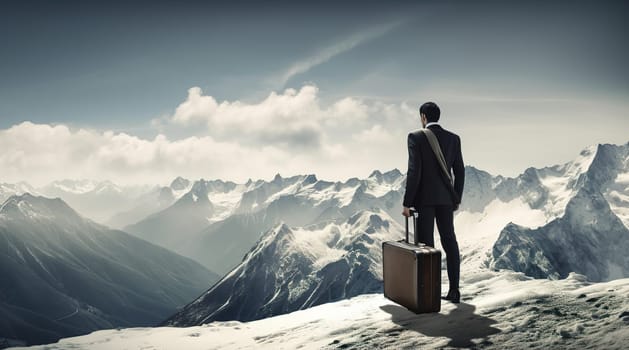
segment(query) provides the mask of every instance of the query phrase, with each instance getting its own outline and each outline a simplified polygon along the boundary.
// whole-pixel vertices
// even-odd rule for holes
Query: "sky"
[[[544,167],[571,161],[587,146],[598,143],[623,144],[629,142],[629,48],[625,41],[629,31],[629,5],[621,1],[359,1],[336,2],[228,1],[24,1],[0,1],[0,182],[28,181],[39,186],[57,179],[107,179],[121,184],[170,182],[176,176],[237,181],[314,173],[320,179],[335,180],[368,176],[374,169],[407,171],[406,134],[421,127],[417,108],[425,101],[435,101],[442,109],[441,126],[461,136],[464,162],[495,175],[516,176],[529,167]]]

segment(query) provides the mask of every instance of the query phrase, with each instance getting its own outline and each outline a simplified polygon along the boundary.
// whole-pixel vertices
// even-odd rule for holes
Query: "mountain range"
[[[463,275],[489,268],[519,271],[536,278],[564,278],[571,272],[581,273],[594,282],[629,276],[629,264],[622,252],[629,248],[629,232],[626,224],[616,213],[622,215],[624,206],[619,202],[609,205],[608,199],[629,194],[629,188],[621,186],[628,173],[629,149],[628,145],[599,145],[587,148],[574,160],[565,164],[541,169],[530,168],[516,178],[495,177],[472,167],[465,168],[470,180],[466,186],[462,208],[456,215],[455,226],[459,235]],[[388,213],[383,198],[399,198],[404,183],[394,170],[385,175],[375,171],[368,179],[357,181],[357,190],[334,191],[344,193],[345,204],[353,204],[353,209],[367,206],[361,199],[376,203],[371,210],[360,209],[350,216],[343,216],[344,206],[334,208],[338,217],[285,215],[293,224],[282,221],[263,233],[241,261],[213,287],[167,320],[162,325],[192,326],[219,320],[255,320],[293,311],[373,291],[382,291],[380,245],[385,240],[401,239],[403,235],[399,213]],[[311,198],[317,191],[311,190],[319,181],[304,185],[304,178],[293,179],[280,196],[266,196],[273,202],[289,202],[291,208],[315,208]],[[389,191],[379,191],[380,197],[365,194],[361,186],[372,189],[391,184]],[[621,194],[611,198],[610,187]],[[536,233],[552,231],[554,235]],[[528,229],[516,232],[515,227]],[[330,212],[329,207],[319,212]]]
[[[135,224],[125,227],[125,231],[199,261],[211,270],[221,274],[227,273],[238,264],[264,232],[282,222],[292,226],[301,226],[341,218],[347,218],[359,210],[381,208],[392,215],[401,212],[401,189],[405,177],[396,169],[383,173],[376,170],[366,179],[351,178],[344,182],[319,181],[314,174],[283,178],[278,174],[269,182],[261,180],[239,184],[217,180],[207,181],[202,179],[193,184],[191,190],[169,207]]]
[[[146,184],[140,185],[119,185],[107,180],[101,181],[82,179],[75,180],[67,179],[54,181],[41,187],[35,187],[23,181],[15,184],[5,183],[0,183],[0,204],[11,196],[27,193],[53,198],[59,197],[67,203],[75,210],[83,216],[87,217],[96,222],[115,228],[120,228],[138,221],[153,213],[169,206],[189,190],[192,185],[189,180],[178,177],[172,181],[169,186],[162,186]]]
[[[339,220],[293,228],[282,222],[265,233],[252,250],[247,253],[240,264],[205,293],[165,322],[164,325],[189,325],[206,323],[215,320],[252,320],[285,313],[362,294],[378,292],[382,290],[381,241],[398,239],[401,227],[383,210],[360,210],[346,220]]]
[[[249,180],[245,183],[201,179],[194,182],[179,178],[170,185],[172,203],[124,228],[143,239],[196,260],[222,277],[199,296],[163,320],[161,324],[184,326],[206,323],[215,320],[253,320],[289,312],[365,293],[381,291],[380,245],[382,241],[403,238],[401,200],[405,187],[405,176],[397,168],[383,173],[375,169],[366,179],[353,178],[334,182],[317,179],[314,173],[283,178],[278,173],[271,181]],[[629,143],[621,145],[600,144],[588,147],[570,162],[542,168],[529,168],[516,177],[494,176],[472,166],[466,166],[466,182],[461,207],[455,214],[455,226],[462,258],[462,284],[473,283],[489,269],[518,271],[535,278],[561,279],[573,272],[582,274],[591,281],[605,281],[629,276],[629,265],[623,254],[629,241]]]
[[[213,284],[220,277],[196,262],[119,230],[110,229],[83,217],[59,198],[48,198],[25,193],[8,197],[0,207],[0,275],[2,279],[0,286],[0,338],[32,344],[51,343],[63,337],[87,333],[91,331],[106,328],[155,325]]]

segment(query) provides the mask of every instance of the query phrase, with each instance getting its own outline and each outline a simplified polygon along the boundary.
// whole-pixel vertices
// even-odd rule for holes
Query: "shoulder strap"
[[[447,169],[447,166],[443,154],[439,145],[438,140],[435,135],[429,128],[424,128],[420,129],[426,136],[429,143],[437,159],[443,174],[445,175],[445,179],[447,179],[449,189],[456,203],[460,202],[456,193],[453,186],[453,181],[451,177],[450,173]]]

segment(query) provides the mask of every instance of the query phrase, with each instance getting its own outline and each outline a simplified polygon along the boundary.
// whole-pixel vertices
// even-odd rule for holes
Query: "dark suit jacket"
[[[419,208],[419,206],[432,205],[454,204],[452,196],[443,177],[442,171],[426,137],[421,131],[417,130],[408,134],[407,140],[409,157],[406,184],[406,190],[403,201],[403,206]],[[461,149],[460,137],[437,124],[433,124],[428,127],[436,136],[445,159],[448,171],[454,172],[454,184],[455,192],[462,198],[464,183],[464,167]]]

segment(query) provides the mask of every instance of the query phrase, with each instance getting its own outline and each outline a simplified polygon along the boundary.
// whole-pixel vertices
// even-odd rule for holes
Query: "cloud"
[[[306,84],[298,90],[288,89],[281,93],[272,92],[264,99],[255,103],[245,103],[237,100],[217,102],[215,97],[204,95],[200,88],[189,89],[187,98],[175,110],[173,115],[160,119],[160,132],[153,138],[142,138],[129,133],[85,128],[73,128],[67,125],[36,124],[26,121],[0,131],[0,170],[0,182],[27,181],[40,186],[52,180],[67,178],[109,179],[121,183],[167,183],[178,175],[193,178],[219,178],[245,182],[249,178],[271,178],[278,172],[283,175],[314,173],[325,179],[342,179],[354,176],[368,175],[374,168],[385,169],[404,166],[406,161],[405,133],[416,121],[404,105],[373,103],[347,96],[324,106],[318,97],[318,87]],[[195,134],[174,139],[171,134],[179,134],[191,128]],[[398,119],[393,127],[383,125],[390,122],[392,117]]]
[[[388,106],[369,106],[364,101],[350,97],[342,98],[328,106],[322,106],[318,97],[318,88],[313,85],[305,85],[298,90],[290,88],[281,93],[272,92],[262,101],[255,103],[244,103],[238,100],[218,102],[213,96],[204,95],[199,87],[189,88],[186,100],[179,105],[170,119],[173,124],[184,127],[207,125],[207,133],[218,140],[237,140],[241,144],[250,146],[263,145],[273,145],[287,149],[295,148],[309,152],[317,152],[322,146],[323,139],[340,133],[357,132],[364,128],[370,127],[370,114],[379,117]]]
[[[314,67],[324,63],[336,56],[351,50],[359,45],[382,36],[389,32],[400,25],[403,21],[397,21],[388,23],[355,33],[332,45],[324,48],[320,50],[313,55],[302,60],[298,61],[293,64],[276,78],[283,87],[292,77],[306,72]]]

